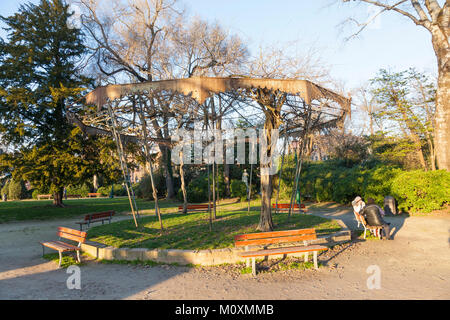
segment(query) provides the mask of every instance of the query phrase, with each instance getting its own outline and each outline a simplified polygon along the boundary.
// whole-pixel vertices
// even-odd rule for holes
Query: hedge
[[[440,170],[427,172],[420,170],[406,171],[396,166],[379,163],[375,164],[363,164],[349,168],[341,166],[335,161],[316,162],[304,163],[300,180],[300,191],[302,196],[309,195],[314,201],[332,201],[348,205],[358,195],[366,199],[371,196],[379,205],[383,205],[384,196],[391,195],[397,199],[399,209],[408,212],[415,212],[420,211],[425,213],[444,208],[450,201],[450,172]],[[294,175],[295,165],[292,160],[288,158],[287,165],[283,170],[280,192],[280,198],[290,198],[294,182]],[[278,177],[274,181],[275,193],[278,186]]]

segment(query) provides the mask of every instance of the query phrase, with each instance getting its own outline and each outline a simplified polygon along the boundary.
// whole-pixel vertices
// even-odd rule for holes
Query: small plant
[[[248,274],[252,273],[252,267],[245,267],[239,271],[241,272],[239,273],[244,274]]]
[[[309,261],[307,262],[293,261],[295,262],[280,263],[279,265],[279,269],[282,270],[302,270],[313,269],[314,267],[314,263]]]
[[[79,263],[76,258],[71,255],[63,255],[62,258],[61,262],[61,266],[62,268],[66,268],[72,265],[83,265],[83,262]],[[57,253],[48,253],[43,256],[44,259],[55,262],[57,265],[59,262],[59,254]]]

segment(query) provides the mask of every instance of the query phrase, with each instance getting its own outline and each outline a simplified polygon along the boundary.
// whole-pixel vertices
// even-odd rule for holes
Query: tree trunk
[[[95,173],[94,175],[93,178],[93,187],[95,192],[97,191],[98,187],[98,177]]]
[[[173,180],[171,172],[171,165],[169,155],[169,151],[167,147],[168,146],[160,146],[163,148],[161,149],[162,155],[162,160],[165,178],[166,182],[167,196],[168,199],[173,199],[175,196],[174,188],[173,184]]]
[[[437,159],[438,169],[444,169],[450,172],[450,51],[449,40],[443,31],[438,27],[432,31],[432,41],[438,64],[438,87],[436,95],[435,131],[435,150]]]
[[[224,164],[224,176],[225,192],[225,196],[228,197],[231,195],[230,188],[230,169],[229,164]]]
[[[185,184],[184,167],[183,153],[181,150],[180,155],[180,174],[181,186],[183,197],[183,212],[184,214],[187,213],[187,203],[188,205],[187,197],[187,193]]]
[[[435,150],[433,144],[433,139],[431,135],[429,134],[427,134],[427,143],[430,154],[430,160],[431,170],[434,171],[436,170],[436,161]]]
[[[263,231],[269,231],[273,230],[273,224],[271,210],[271,205],[272,183],[272,176],[268,174],[261,174],[261,193],[262,197],[261,204],[261,210],[260,219],[258,227],[258,230]]]
[[[58,192],[53,193],[53,205],[57,207],[64,207],[63,200],[63,188],[62,188],[57,191]]]

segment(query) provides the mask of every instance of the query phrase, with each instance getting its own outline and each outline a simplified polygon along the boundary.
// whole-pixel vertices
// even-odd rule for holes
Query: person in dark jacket
[[[377,206],[373,200],[374,199],[368,199],[367,201],[367,205],[363,208],[362,213],[368,225],[373,226],[382,226],[384,235],[381,239],[387,240],[385,239],[390,240],[390,223],[388,223],[384,220],[380,211],[381,209]]]

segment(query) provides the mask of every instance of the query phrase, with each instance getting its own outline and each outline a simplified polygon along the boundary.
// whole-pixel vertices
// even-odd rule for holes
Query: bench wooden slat
[[[327,247],[318,245],[312,245],[310,246],[305,246],[285,247],[279,248],[267,249],[256,251],[249,251],[240,253],[236,253],[240,256],[245,258],[250,257],[264,256],[268,255],[285,254],[295,253],[308,252],[325,250],[329,249]]]
[[[40,243],[48,247],[59,251],[64,251],[62,252],[68,251],[79,250],[80,248],[76,246],[60,241],[49,241],[51,242]]]
[[[87,221],[100,218],[104,218],[112,216],[115,214],[115,211],[111,211],[113,210],[109,211],[95,213],[92,213],[85,215],[84,220]]]
[[[272,204],[272,207],[275,208],[281,209],[286,208],[290,209],[290,204]],[[300,207],[299,206],[298,204],[293,204],[292,208],[295,209],[293,208],[299,209],[297,208],[305,208],[305,205],[303,204],[302,203]]]
[[[85,237],[80,237],[69,233],[59,232],[57,234],[59,237],[71,240],[78,242],[84,243],[86,239]]]
[[[275,244],[291,242],[296,242],[309,240],[313,240],[317,239],[315,234],[308,234],[306,235],[291,236],[285,237],[270,238],[262,239],[246,240],[238,242],[234,245],[239,246],[264,245],[267,244]]]
[[[61,232],[69,234],[73,234],[73,235],[85,238],[87,234],[87,233],[83,231],[79,231],[77,230],[64,227],[58,227],[58,231]]]
[[[205,211],[209,209],[209,205],[207,204],[195,204],[193,205],[187,205],[186,209],[188,210],[186,211]],[[183,208],[183,206],[178,206],[178,212],[182,212]],[[212,203],[210,207],[212,211],[214,209],[214,205]]]
[[[75,249],[72,248],[62,244],[55,241],[51,241],[49,242],[41,242],[41,244],[52,249],[63,252],[67,251],[71,251]]]
[[[208,205],[187,205],[188,210],[189,209],[202,208],[208,208]],[[179,209],[183,209],[183,206],[178,206]],[[213,207],[213,205],[210,206]]]
[[[314,228],[310,228],[308,229],[304,229],[288,230],[280,231],[264,232],[254,233],[239,235],[235,236],[234,239],[236,241],[242,240],[259,239],[276,237],[289,236],[296,235],[311,234],[315,233],[315,229]]]

